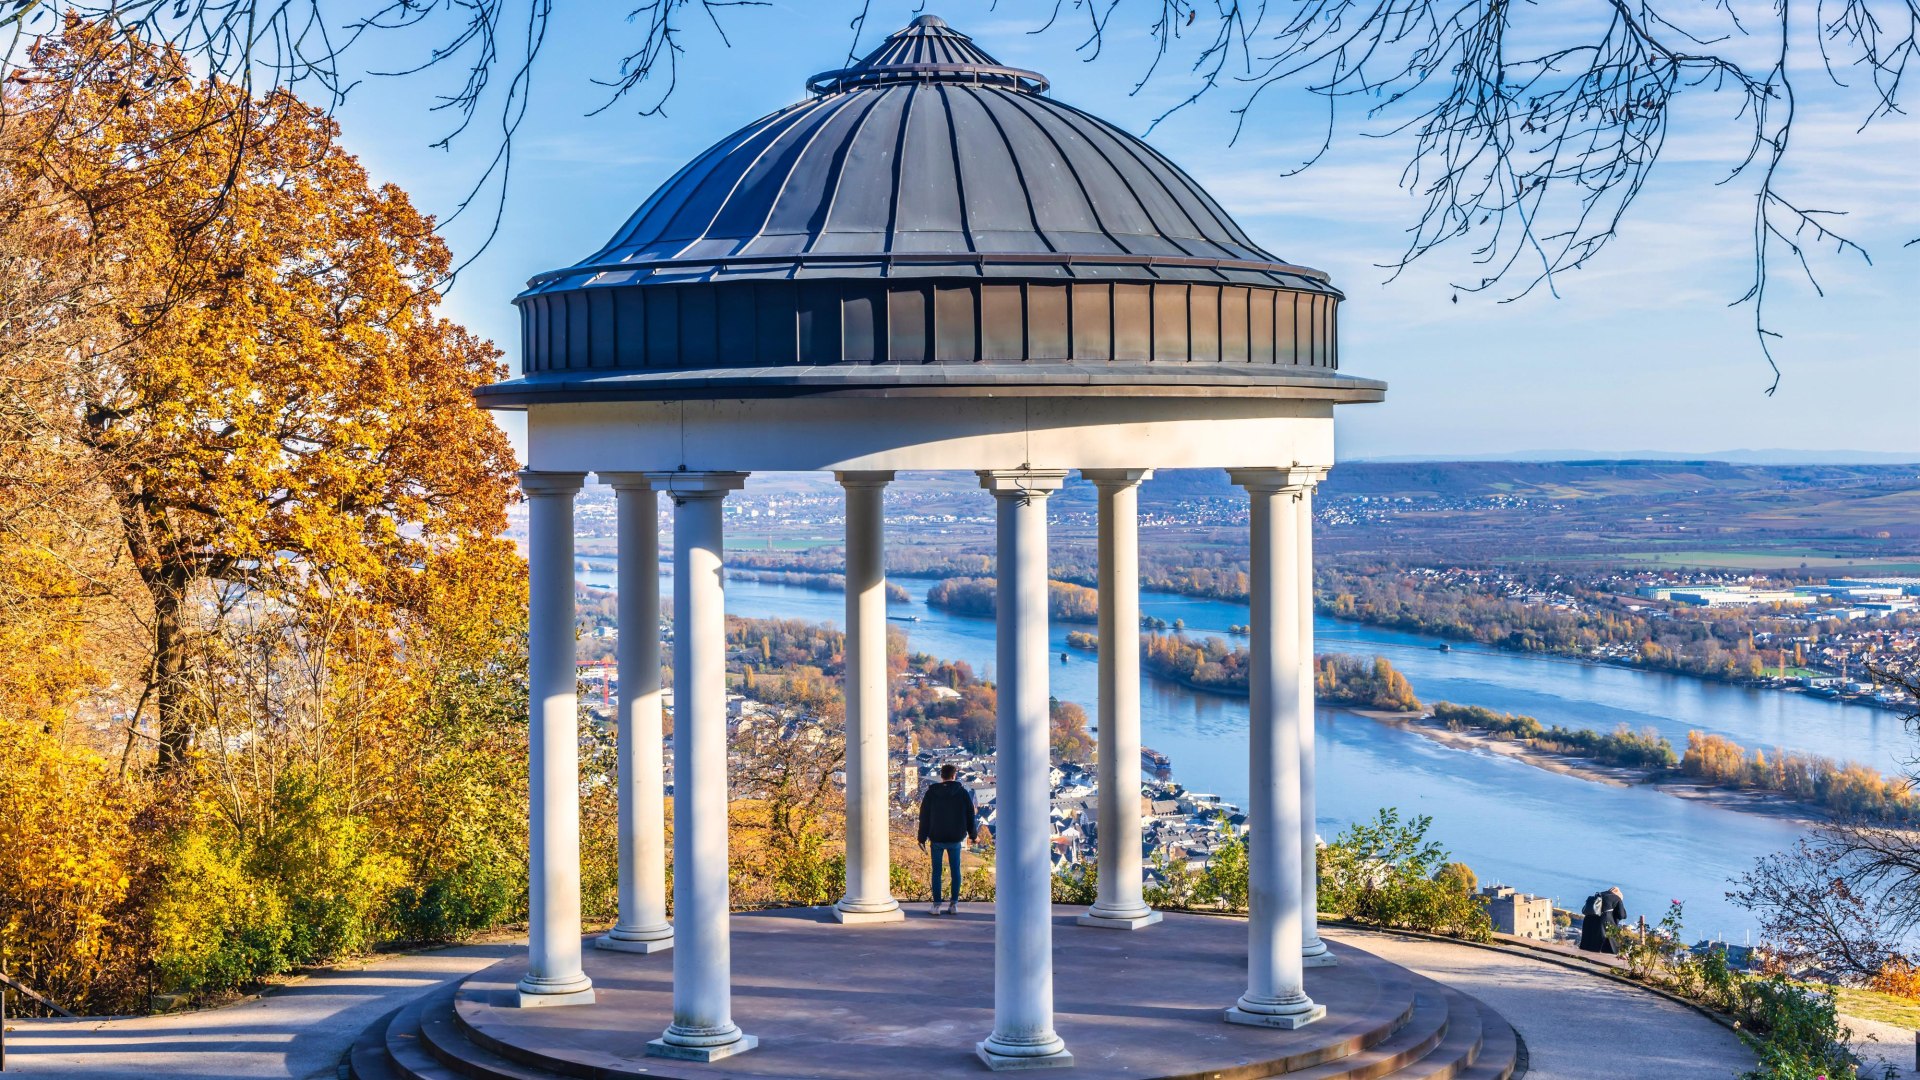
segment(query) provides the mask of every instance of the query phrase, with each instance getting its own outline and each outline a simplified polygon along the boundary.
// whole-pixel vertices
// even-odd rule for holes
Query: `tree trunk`
[[[192,738],[192,724],[188,713],[185,681],[186,661],[186,633],[181,618],[186,589],[185,583],[174,580],[175,575],[168,574],[147,582],[154,606],[154,658],[151,688],[156,707],[158,742],[157,770],[165,775],[185,765]]]

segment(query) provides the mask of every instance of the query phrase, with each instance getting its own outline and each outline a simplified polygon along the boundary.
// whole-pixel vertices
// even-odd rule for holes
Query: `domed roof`
[[[853,66],[813,76],[808,99],[747,125],[690,161],[648,198],[606,245],[579,264],[536,276],[521,296],[526,374],[600,368],[672,370],[645,391],[628,378],[625,391],[646,396],[679,395],[712,381],[692,374],[729,367],[726,385],[742,385],[739,367],[1103,361],[1108,365],[1222,359],[1275,366],[1334,367],[1333,312],[1339,296],[1321,272],[1285,262],[1254,243],[1199,184],[1142,140],[1048,96],[1042,75],[1002,65],[968,37],[931,15],[918,17]],[[783,371],[756,380],[795,389],[796,372]],[[825,385],[878,376],[813,372]],[[937,376],[903,373],[908,382]]]

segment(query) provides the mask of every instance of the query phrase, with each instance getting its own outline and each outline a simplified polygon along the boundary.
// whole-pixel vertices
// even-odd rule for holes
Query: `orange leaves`
[[[128,965],[127,939],[136,931],[121,921],[141,853],[131,822],[141,794],[138,788],[118,779],[106,761],[26,723],[0,717],[0,826],[0,912],[0,959],[57,999],[83,1006],[107,970]]]
[[[235,583],[291,614],[307,633],[390,630],[420,565],[466,542],[484,543],[503,528],[514,463],[504,435],[471,401],[472,390],[500,377],[499,351],[438,313],[451,253],[399,188],[373,184],[358,161],[338,147],[335,121],[285,91],[252,100],[241,86],[192,79],[186,63],[166,48],[128,41],[103,25],[72,21],[32,52],[33,79],[1,88],[12,125],[0,167],[0,253],[68,266],[76,283],[51,319],[56,326],[89,319],[85,346],[40,369],[69,408],[49,414],[37,438],[87,448],[86,471],[111,492],[125,546],[153,608],[156,631],[153,686],[169,761],[180,758],[193,672],[185,670],[192,594],[213,582]]]

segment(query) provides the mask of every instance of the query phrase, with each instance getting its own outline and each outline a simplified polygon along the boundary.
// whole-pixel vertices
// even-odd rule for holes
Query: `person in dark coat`
[[[1579,948],[1584,951],[1607,953],[1616,952],[1608,932],[1618,927],[1627,916],[1621,890],[1616,886],[1594,894],[1587,899],[1582,909],[1583,917],[1581,938]]]
[[[929,786],[921,800],[917,840],[923,850],[932,844],[932,915],[942,914],[940,902],[944,860],[951,869],[950,898],[944,913],[956,914],[961,888],[960,856],[963,843],[977,840],[978,820],[972,793],[956,779],[957,769],[952,763],[941,765],[941,781]]]

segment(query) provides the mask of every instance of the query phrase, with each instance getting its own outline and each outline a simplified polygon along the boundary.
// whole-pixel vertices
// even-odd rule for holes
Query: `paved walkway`
[[[262,998],[217,1011],[114,1021],[14,1021],[8,1040],[8,1074],[117,1080],[196,1077],[331,1080],[346,1049],[365,1026],[387,1011],[445,981],[484,968],[520,946],[499,942],[377,960],[362,968],[324,972]],[[1753,1058],[1734,1034],[1690,1010],[1628,986],[1526,957],[1390,935],[1328,930],[1327,935],[1460,988],[1499,1010],[1528,1042],[1534,1080],[1615,1080],[1620,1077],[1727,1078],[1751,1067]],[[1911,1065],[1911,1032],[1889,1026],[1862,1048]]]
[[[1501,1013],[1523,1037],[1531,1058],[1528,1080],[1616,1080],[1645,1077],[1666,1080],[1726,1080],[1753,1067],[1754,1057],[1732,1032],[1696,1012],[1626,984],[1540,960],[1476,948],[1384,934],[1325,929],[1323,935],[1370,952],[1474,996]]]
[[[274,1078],[278,1080],[334,1080],[345,1051],[362,1030],[382,1014],[448,980],[469,974],[525,947],[514,943],[493,943],[376,959],[362,967],[322,971],[257,999],[221,1009],[123,1020],[8,1020],[6,1076],[86,1078],[90,1080],[154,1080],[158,1078]]]
[[[1864,1064],[1861,1073],[1863,1080],[1903,1080],[1920,1076],[1920,1070],[1916,1070],[1916,1043],[1914,1029],[1842,1014],[1841,1022],[1852,1031],[1851,1047]]]

